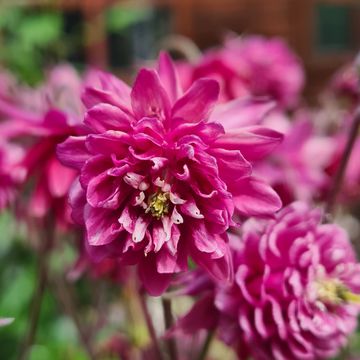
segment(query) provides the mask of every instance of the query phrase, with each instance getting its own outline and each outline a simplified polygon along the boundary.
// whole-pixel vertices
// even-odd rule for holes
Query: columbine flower
[[[206,269],[216,278],[230,279],[232,270],[225,232],[232,223],[234,209],[243,215],[271,214],[280,207],[279,198],[269,186],[251,176],[251,160],[266,154],[282,139],[279,133],[261,127],[239,128],[224,127],[215,121],[221,121],[229,109],[222,109],[212,112],[219,94],[219,87],[216,81],[207,79],[198,80],[185,94],[181,94],[171,60],[164,54],[160,59],[158,71],[143,69],[139,72],[132,89],[111,75],[103,75],[100,87],[87,89],[83,99],[88,109],[84,121],[92,133],[86,136],[71,137],[58,147],[58,155],[63,163],[80,171],[79,184],[74,188],[71,196],[75,219],[85,224],[90,251],[97,257],[118,256],[125,264],[139,264],[139,272],[144,284],[152,294],[160,294],[169,284],[172,274],[187,269],[187,261],[189,256],[199,265]]]
[[[196,65],[181,65],[182,71],[186,73],[186,79],[194,80],[203,77],[210,77],[219,81],[221,89],[221,100],[226,101],[250,95],[266,97],[276,101],[283,108],[293,108],[298,102],[300,94],[304,84],[304,72],[300,61],[288,47],[283,40],[275,38],[269,40],[259,36],[229,37],[223,47],[211,50],[203,56]]]
[[[359,304],[360,278],[360,267],[345,231],[335,224],[321,224],[321,211],[311,209],[303,203],[294,203],[280,211],[275,220],[265,223],[251,220],[245,224],[242,236],[243,244],[234,251],[235,282],[233,286],[228,288],[218,288],[215,297],[215,304],[220,313],[219,318],[220,334],[227,343],[232,345],[243,355],[247,352],[253,359],[321,359],[333,357],[346,344],[348,336],[355,330],[359,311]]]
[[[63,141],[71,134],[83,133],[84,129],[81,120],[84,111],[80,96],[83,85],[81,80],[73,68],[66,65],[60,65],[50,72],[45,84],[36,89],[31,89],[19,86],[12,96],[0,96],[0,112],[7,118],[1,125],[1,133],[13,142],[23,142],[24,137],[30,145],[26,150],[22,159],[18,159],[17,169],[22,169],[25,173],[24,180],[35,179],[35,187],[26,210],[28,216],[39,218],[46,216],[50,211],[54,212],[59,225],[68,225],[69,215],[67,200],[69,189],[76,176],[76,172],[62,165],[56,158],[56,146]]]

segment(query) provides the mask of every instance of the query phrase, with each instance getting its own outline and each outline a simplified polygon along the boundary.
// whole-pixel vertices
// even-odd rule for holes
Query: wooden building
[[[352,58],[360,48],[360,0],[354,0],[5,0],[10,6],[19,5],[33,7],[43,7],[59,9],[64,12],[79,11],[85,23],[84,30],[85,58],[88,63],[102,67],[106,66],[111,62],[110,53],[113,49],[110,43],[105,24],[105,16],[110,7],[119,6],[125,11],[131,7],[139,9],[146,8],[159,8],[166,9],[170,18],[171,26],[168,31],[190,37],[202,49],[218,44],[226,32],[231,31],[239,33],[254,33],[269,36],[280,36],[286,39],[305,63],[309,85],[308,95],[321,88],[334,70]]]

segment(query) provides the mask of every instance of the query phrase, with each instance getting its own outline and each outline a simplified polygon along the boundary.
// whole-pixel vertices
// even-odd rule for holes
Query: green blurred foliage
[[[42,79],[43,69],[49,62],[56,61],[63,52],[63,47],[61,43],[62,25],[63,26],[61,14],[52,12],[29,13],[22,9],[17,7],[0,9],[1,16],[0,19],[0,32],[1,40],[0,62],[12,71],[23,81],[29,84],[35,84]]]
[[[8,326],[0,327],[0,358],[9,360],[16,359],[28,325],[29,308],[33,292],[36,285],[37,263],[35,255],[18,235],[18,228],[9,214],[5,213],[0,216],[0,231],[1,235],[0,244],[0,317],[12,317],[16,319]],[[29,360],[61,360],[65,359],[86,360],[87,357],[77,339],[77,331],[74,326],[72,320],[65,316],[59,308],[58,302],[50,292],[46,291],[42,304],[38,330],[36,336],[36,340],[30,351]]]
[[[140,21],[147,19],[151,13],[151,10],[144,8],[132,8],[121,6],[114,6],[107,11],[107,18],[106,20],[107,30],[111,32],[118,32],[123,30],[134,24],[138,23]]]

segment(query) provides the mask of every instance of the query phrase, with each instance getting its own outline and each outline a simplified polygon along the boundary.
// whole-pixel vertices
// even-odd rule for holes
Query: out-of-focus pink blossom
[[[280,146],[276,148],[274,152],[265,159],[257,164],[255,169],[255,173],[268,180],[270,184],[274,187],[280,196],[284,204],[288,204],[296,200],[307,201],[312,201],[320,199],[329,187],[331,178],[326,170],[329,163],[335,154],[337,141],[331,137],[318,134],[311,119],[311,113],[304,111],[299,111],[293,117],[292,122],[285,116],[279,113],[273,113],[264,124],[269,127],[284,133],[284,140]]]
[[[232,223],[233,210],[245,216],[264,214],[271,214],[281,206],[280,201],[276,193],[265,183],[251,175],[251,162],[268,154],[282,139],[280,133],[258,126],[240,128],[222,121],[230,109],[224,108],[214,109],[219,95],[219,86],[215,80],[202,79],[194,83],[184,95],[180,89],[172,62],[164,53],[160,58],[158,71],[143,69],[139,72],[132,89],[111,75],[104,74],[99,87],[88,87],[83,99],[88,109],[84,122],[91,130],[88,136],[71,137],[58,147],[58,155],[63,163],[80,171],[80,181],[71,193],[74,218],[85,225],[90,250],[96,258],[119,257],[124,264],[138,264],[140,277],[150,293],[157,295],[163,292],[169,284],[174,273],[187,269],[188,256],[218,279],[227,280],[232,279],[232,269],[225,232]],[[235,104],[241,118],[243,104]],[[262,108],[252,116],[264,116]]]
[[[22,168],[17,166],[17,164],[22,157],[23,153],[22,149],[18,146],[8,143],[3,138],[0,142],[0,210],[2,210],[14,201],[19,183],[21,183],[25,174]]]
[[[304,85],[304,72],[300,61],[288,47],[283,40],[275,38],[269,39],[258,36],[246,36],[242,37],[231,37],[227,39],[223,47],[212,50],[205,54],[196,65],[190,65],[181,64],[180,68],[184,76],[184,85],[189,85],[195,80],[204,77],[210,77],[219,81],[221,90],[220,97],[222,101],[226,101],[246,96],[267,97],[275,101],[283,108],[292,108],[299,103],[299,97]]]
[[[106,279],[111,281],[115,283],[119,283],[123,284],[129,279],[130,273],[127,268],[124,268],[118,258],[112,258],[110,257],[104,258],[99,261],[95,261],[90,255],[87,249],[88,245],[84,243],[83,234],[81,234],[81,239],[79,253],[78,257],[67,273],[67,279],[73,282],[76,281],[80,278],[85,275],[92,279]]]
[[[22,159],[18,161],[18,167],[25,171],[24,180],[34,179],[34,188],[27,207],[27,214],[32,217],[43,218],[48,212],[53,212],[60,225],[67,225],[69,220],[67,207],[67,198],[70,187],[76,175],[75,171],[62,165],[56,158],[56,146],[70,135],[86,131],[80,121],[83,114],[83,106],[80,99],[83,86],[82,81],[74,69],[68,65],[59,65],[49,73],[46,83],[37,89],[33,89],[17,86],[16,97],[0,96],[0,112],[8,119],[1,124],[1,133],[13,142],[18,142],[23,144],[26,150]]]
[[[202,328],[213,330],[217,327],[219,337],[238,352],[240,358],[250,357],[256,360],[282,360],[325,359],[333,357],[347,342],[349,336],[356,328],[359,311],[360,273],[360,265],[357,261],[346,232],[340,227],[334,224],[321,224],[321,211],[310,207],[304,203],[296,202],[282,209],[273,220],[259,220],[251,219],[244,224],[241,235],[230,235],[235,273],[235,280],[232,286],[211,283],[204,273],[193,277],[194,283],[200,278],[195,285],[190,281],[185,282],[186,288],[183,292],[202,296],[186,316],[180,319],[174,331],[194,332]],[[210,318],[203,314],[211,314]]]
[[[351,108],[359,104],[360,98],[360,70],[354,62],[346,65],[336,72],[331,81],[329,90],[343,103]]]
[[[278,214],[275,220],[271,220],[265,225],[252,220],[244,226],[242,237],[244,246],[237,251],[234,261],[236,265],[235,283],[231,289],[219,289],[216,295],[215,303],[220,313],[220,334],[224,334],[224,340],[238,348],[241,354],[245,344],[253,359],[325,359],[335,356],[346,343],[349,335],[355,330],[360,307],[352,302],[358,302],[360,287],[360,269],[346,232],[336,224],[321,224],[321,212],[310,208],[303,203],[293,203]]]

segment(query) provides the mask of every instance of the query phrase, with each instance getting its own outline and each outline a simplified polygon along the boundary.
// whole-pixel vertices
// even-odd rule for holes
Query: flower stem
[[[42,302],[45,291],[47,279],[47,270],[46,259],[44,258],[44,254],[41,254],[39,258],[38,272],[37,279],[37,284],[31,301],[30,310],[29,326],[22,346],[20,351],[19,360],[24,360],[28,358],[28,352],[33,343],[35,339],[36,334],[40,315]]]
[[[162,298],[162,303],[164,315],[165,325],[166,330],[170,329],[172,327],[173,323],[173,319],[171,305],[171,300],[169,299]],[[177,360],[178,358],[177,353],[177,349],[175,339],[171,337],[166,340],[166,343],[170,357],[171,360]]]
[[[211,342],[213,338],[214,333],[213,331],[209,331],[207,335],[201,350],[197,358],[197,360],[205,360],[208,352],[210,348]]]
[[[40,237],[40,245],[38,251],[38,259],[37,282],[30,305],[29,325],[23,343],[20,349],[18,360],[24,360],[28,358],[28,352],[34,342],[36,335],[41,309],[42,302],[48,279],[48,258],[52,248],[54,241],[55,232],[53,220],[52,220],[50,215],[45,221],[45,230]]]
[[[347,142],[336,173],[334,179],[327,201],[325,205],[325,212],[326,216],[331,216],[333,213],[337,197],[342,185],[347,165],[358,134],[360,123],[360,106],[355,112],[355,113],[351,127],[349,131]]]
[[[90,334],[79,317],[72,289],[67,284],[65,279],[60,275],[54,275],[51,280],[52,280],[53,289],[57,296],[56,296],[63,308],[65,312],[72,320],[78,332],[79,339],[82,345],[90,360],[95,360],[96,358],[91,342]]]
[[[139,296],[140,304],[142,309],[149,334],[151,338],[153,347],[159,360],[164,360],[161,350],[161,349],[156,333],[147,305],[144,291],[140,289],[139,292]]]

